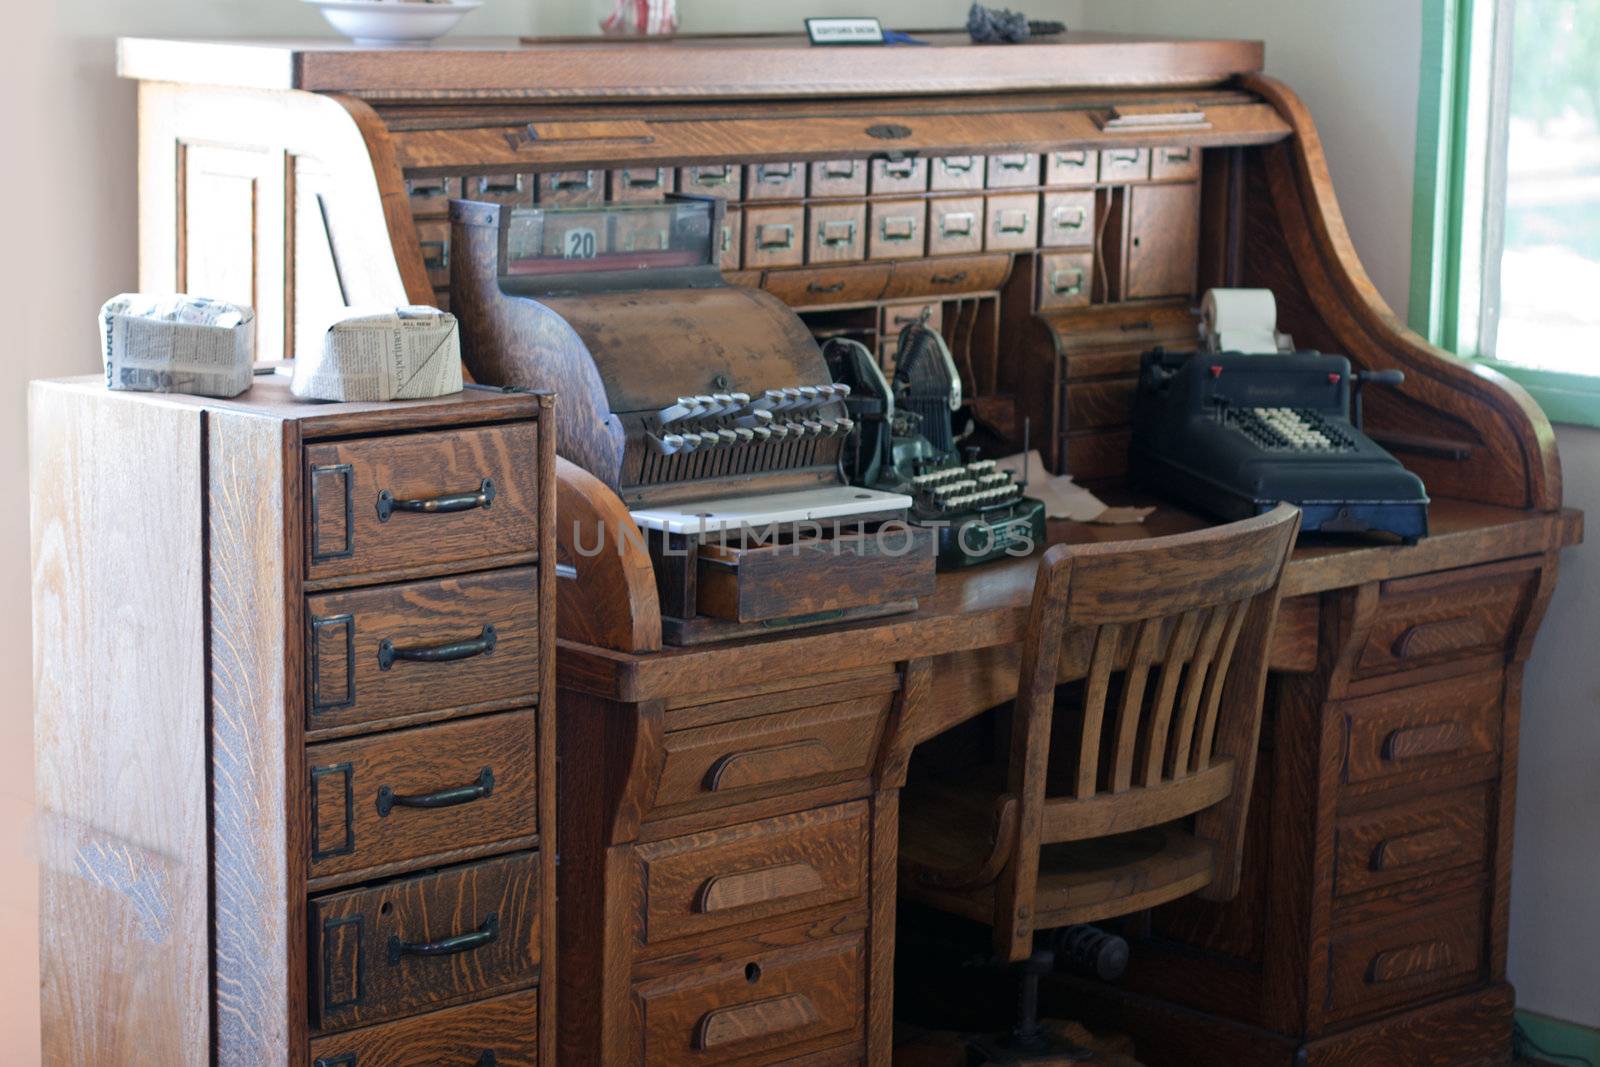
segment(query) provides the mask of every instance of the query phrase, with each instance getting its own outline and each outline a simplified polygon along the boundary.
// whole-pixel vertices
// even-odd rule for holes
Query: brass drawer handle
[[[388,943],[388,963],[396,966],[405,955],[432,957],[451,955],[474,950],[492,943],[498,938],[500,929],[497,913],[491,913],[477,930],[432,942],[407,942],[391,933]]]
[[[917,160],[908,158],[900,160],[886,160],[879,163],[880,170],[883,176],[899,179],[908,179],[914,177],[917,171]]]
[[[423,255],[425,269],[430,271],[443,270],[449,268],[449,251],[447,242],[442,240],[419,241]]]
[[[1084,228],[1087,216],[1082,207],[1057,206],[1052,215],[1052,221],[1056,229],[1076,231]]]
[[[993,157],[998,166],[1003,170],[1021,171],[1027,167],[1029,159],[1027,154],[1021,155],[1010,155]]]
[[[721,234],[720,251],[725,253],[731,251],[733,246],[732,237],[732,227],[725,224],[721,228]]]
[[[1003,234],[1020,234],[1028,232],[1031,227],[1031,215],[1027,210],[1002,210],[996,214],[996,232]],[[1007,222],[1008,219],[1015,220],[1020,217],[1020,221]]]
[[[693,168],[691,172],[691,183],[703,187],[712,187],[730,184],[732,180],[733,170],[732,165],[725,165],[718,171],[700,168]]]
[[[1142,150],[1126,151],[1117,151],[1113,150],[1109,154],[1110,163],[1116,164],[1137,165],[1141,160]]]
[[[414,199],[424,199],[444,196],[447,192],[449,178],[417,178],[407,180],[406,184],[408,195]]]
[[[957,271],[956,273],[946,275],[936,274],[932,275],[930,280],[933,284],[940,285],[956,285],[960,284],[966,280],[968,276],[968,272],[964,271]]]
[[[491,478],[483,478],[477,491],[426,498],[407,499],[396,498],[390,490],[384,489],[378,495],[376,507],[380,522],[386,523],[395,511],[428,514],[452,513],[477,509],[490,509],[497,491]]]
[[[456,806],[492,796],[495,783],[492,767],[483,767],[474,783],[419,795],[399,795],[388,785],[381,786],[375,803],[380,817],[386,818],[395,807],[434,809]]]
[[[857,229],[855,220],[825,220],[819,224],[817,233],[819,241],[826,246],[834,247],[848,245],[856,241]]]
[[[492,653],[497,645],[497,629],[492,623],[483,626],[478,637],[439,645],[410,648],[397,647],[389,637],[381,640],[378,651],[378,663],[381,671],[389,671],[397,660],[427,663],[452,662]]]
[[[756,244],[758,249],[769,250],[779,250],[792,248],[794,239],[794,227],[790,224],[767,224],[757,224],[756,231]],[[764,235],[769,231],[781,234],[781,237],[769,238]]]
[[[822,285],[816,282],[809,282],[806,289],[809,293],[821,295],[837,293],[844,290],[846,283],[842,281],[839,281],[834,283],[826,285]]]
[[[834,161],[821,164],[821,171],[823,178],[833,180],[847,180],[856,177],[859,161],[850,160],[848,161]]]
[[[552,191],[590,190],[593,186],[593,170],[588,170],[579,172],[562,172],[551,175],[549,185]]]
[[[756,169],[758,181],[770,184],[781,184],[793,179],[795,172],[795,164],[791,162],[783,164],[758,164]]]
[[[511,195],[520,194],[524,187],[524,175],[519,173],[512,175],[491,175],[479,177],[477,181],[478,192],[482,195]]]
[[[962,157],[943,157],[939,160],[939,164],[944,173],[963,175],[970,173],[974,170],[976,163],[975,157],[969,156]]]
[[[664,168],[657,168],[651,172],[652,177],[646,178],[634,177],[631,171],[624,169],[621,174],[623,185],[631,189],[655,189],[662,188],[665,183]]]
[[[895,242],[903,242],[915,239],[917,232],[917,221],[915,216],[887,216],[880,219],[879,235],[884,241]]]
[[[1060,296],[1081,294],[1084,272],[1080,269],[1062,269],[1053,271],[1050,275],[1050,286],[1052,294]],[[1063,280],[1071,277],[1070,283]]]
[[[1188,163],[1192,158],[1192,147],[1184,147],[1180,149],[1167,149],[1163,150],[1163,160],[1170,163]]]
[[[950,237],[955,236],[972,236],[975,223],[975,212],[949,212],[940,216],[940,232],[942,236]],[[951,224],[958,221],[963,223],[962,228],[954,228]]]
[[[1088,152],[1081,150],[1072,152],[1057,152],[1053,154],[1053,162],[1059,166],[1074,168],[1082,168],[1088,165]]]

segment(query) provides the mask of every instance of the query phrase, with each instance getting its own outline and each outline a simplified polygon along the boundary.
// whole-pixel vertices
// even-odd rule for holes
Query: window
[[[1426,0],[1411,317],[1413,327],[1446,348],[1490,362],[1528,387],[1553,419],[1600,425],[1600,0]]]

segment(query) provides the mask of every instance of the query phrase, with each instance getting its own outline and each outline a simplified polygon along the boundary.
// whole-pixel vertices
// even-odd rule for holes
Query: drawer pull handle
[[[940,220],[940,232],[942,236],[972,236],[975,220],[975,212],[951,212],[941,215]],[[952,224],[958,222],[962,225],[958,227]]]
[[[492,796],[495,782],[492,767],[483,767],[476,781],[471,784],[449,788],[422,795],[397,795],[390,786],[384,785],[379,790],[376,803],[379,816],[386,818],[394,807],[433,809],[456,806]]]
[[[995,157],[999,167],[1003,170],[1021,171],[1026,168],[1029,159],[1028,155],[1012,155]]]
[[[593,171],[583,171],[581,172],[563,172],[554,174],[550,177],[549,186],[552,191],[590,190],[593,185]]]
[[[887,216],[880,220],[880,236],[883,240],[893,242],[901,242],[913,240],[917,233],[917,219],[912,216]]]
[[[477,509],[490,509],[497,493],[492,478],[483,478],[477,491],[426,498],[406,499],[396,498],[390,490],[384,489],[378,495],[376,507],[380,522],[387,522],[394,512],[399,511],[414,513],[451,513]]]
[[[827,179],[836,180],[845,180],[855,178],[858,168],[858,160],[826,162],[821,165],[822,176]]]
[[[1078,168],[1086,166],[1088,162],[1088,155],[1087,151],[1080,150],[1071,152],[1057,152],[1053,154],[1053,161],[1059,166]]]
[[[1142,150],[1136,150],[1131,152],[1123,151],[1113,151],[1109,153],[1110,161],[1114,164],[1135,165],[1141,162]]]
[[[625,187],[633,189],[655,189],[663,187],[665,181],[664,172],[660,167],[650,172],[651,177],[636,177],[630,170],[622,170],[622,182]]]
[[[448,179],[440,178],[436,179],[409,179],[406,183],[408,193],[411,197],[422,199],[441,197],[446,195],[448,187]]]
[[[899,179],[910,179],[917,173],[918,165],[916,159],[904,159],[902,160],[888,160],[880,162],[880,169],[883,176]]]
[[[794,227],[789,224],[770,224],[761,224],[756,227],[756,244],[759,249],[787,249],[793,247],[794,235]],[[766,237],[768,230],[780,236]]]
[[[524,174],[519,174],[505,176],[485,176],[478,179],[478,190],[481,195],[513,195],[522,193],[524,185]]]
[[[719,170],[712,170],[694,167],[690,183],[704,187],[713,187],[731,184],[733,171],[731,165],[725,165]]]
[[[428,957],[452,955],[474,950],[492,943],[498,939],[500,928],[497,913],[491,913],[477,930],[432,942],[408,942],[391,933],[388,942],[388,961],[391,966],[398,964],[403,957],[410,955]]]
[[[1050,287],[1052,294],[1060,296],[1081,294],[1084,272],[1080,269],[1065,269],[1050,272]]]
[[[823,285],[816,282],[811,282],[807,284],[807,292],[820,295],[837,293],[844,290],[846,282],[839,281],[831,284]]]
[[[1377,985],[1400,981],[1445,970],[1453,965],[1455,954],[1450,944],[1439,940],[1431,940],[1381,952],[1374,956],[1368,968],[1367,977],[1368,984]]]
[[[706,789],[713,792],[758,786],[827,772],[835,768],[832,753],[821,740],[808,740],[729,754],[718,759],[706,773]]]
[[[387,671],[399,660],[428,663],[452,662],[492,653],[497,643],[497,630],[493,624],[485,624],[477,637],[438,645],[407,648],[396,646],[391,639],[385,638],[380,643],[378,651],[378,663],[381,671]]]
[[[784,995],[733,1007],[715,1009],[702,1017],[697,1027],[694,1044],[699,1052],[747,1041],[771,1037],[816,1024],[821,1020],[809,997],[798,993]]]
[[[975,157],[965,156],[963,157],[943,157],[939,160],[941,169],[947,173],[963,175],[969,173],[975,168]]]
[[[1031,224],[1031,216],[1029,212],[1015,210],[998,212],[996,218],[996,229],[998,233],[1007,234],[1021,234],[1029,231]]]
[[[802,862],[712,877],[705,882],[696,900],[696,911],[705,914],[795,897],[820,891],[824,888],[822,878],[811,864]]]
[[[771,184],[781,184],[793,179],[795,172],[795,166],[792,162],[784,164],[762,164],[757,166],[757,177],[759,181]]]
[[[1450,852],[1458,843],[1456,834],[1446,826],[1402,835],[1382,841],[1374,848],[1369,866],[1372,872],[1385,872],[1434,860]]]
[[[1086,223],[1086,212],[1080,207],[1071,208],[1063,206],[1055,209],[1052,216],[1055,228],[1065,230],[1080,230]]]
[[[1396,762],[1408,759],[1457,753],[1466,748],[1468,743],[1467,733],[1459,723],[1450,722],[1393,730],[1385,739],[1380,753],[1385,761]]]
[[[938,285],[958,285],[967,280],[968,274],[966,271],[959,271],[953,274],[944,275],[936,274],[931,276],[931,283]]]
[[[823,245],[832,247],[846,246],[854,242],[856,238],[857,229],[855,220],[827,220],[820,223],[818,230],[818,238]]]
[[[449,255],[448,242],[441,240],[430,240],[418,242],[423,252],[425,269],[431,271],[446,270],[449,266]]]
[[[1153,329],[1153,323],[1149,320],[1139,320],[1139,321],[1128,323],[1124,323],[1119,327],[1122,332],[1132,332],[1149,331]]]
[[[1192,148],[1185,147],[1180,149],[1167,149],[1163,151],[1163,157],[1166,162],[1173,163],[1188,163],[1192,158]]]
[[[1491,643],[1493,639],[1483,621],[1470,617],[1460,617],[1451,619],[1419,623],[1408,628],[1397,638],[1392,647],[1393,656],[1398,659],[1417,658],[1461,650]]]

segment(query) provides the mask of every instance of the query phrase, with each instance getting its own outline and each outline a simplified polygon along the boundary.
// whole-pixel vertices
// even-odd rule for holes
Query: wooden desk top
[[[1019,45],[973,45],[964,32],[918,31],[915,35],[933,47],[811,48],[803,35],[682,36],[664,40],[629,38],[555,38],[539,39],[448,37],[427,48],[361,46],[340,38],[203,40],[124,38],[118,42],[118,74],[133,79],[271,89],[350,92],[369,98],[404,98],[483,94],[528,99],[628,97],[709,98],[930,94],[1062,88],[1208,85],[1264,68],[1262,42],[1070,33]],[[932,49],[960,49],[961,63],[937,63]]]
[[[667,648],[657,653],[628,654],[561,641],[557,659],[561,684],[627,702],[707,692],[765,681],[778,671],[840,671],[884,662],[1011,644],[1021,639],[1038,555],[940,574],[936,590],[915,612],[872,621],[715,645]],[[1415,545],[1305,538],[1296,549],[1284,579],[1283,596],[1296,597],[1381,580],[1539,553],[1578,543],[1582,539],[1583,513],[1572,508],[1549,512],[1526,511],[1446,499],[1434,499],[1430,511],[1432,534]],[[1050,524],[1051,543],[1093,543],[1161,536],[1200,528],[1207,520],[1163,503],[1140,526],[1096,526],[1063,521]]]

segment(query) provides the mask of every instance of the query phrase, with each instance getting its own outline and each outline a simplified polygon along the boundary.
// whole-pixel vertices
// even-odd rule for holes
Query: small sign
[[[596,230],[586,228],[574,227],[566,232],[562,258],[571,259],[595,259],[598,254]]]
[[[807,33],[811,44],[817,46],[862,45],[883,45],[886,39],[879,19],[867,17],[819,17],[805,19]]]

